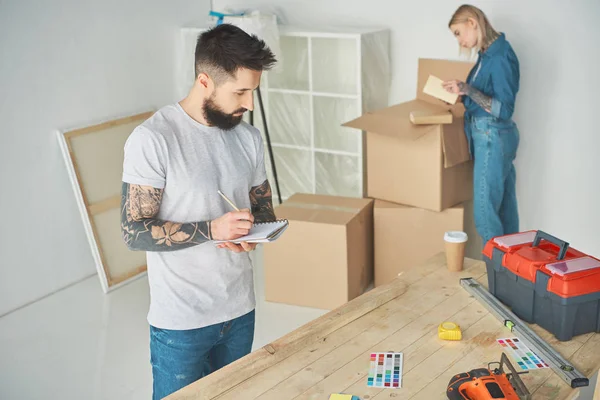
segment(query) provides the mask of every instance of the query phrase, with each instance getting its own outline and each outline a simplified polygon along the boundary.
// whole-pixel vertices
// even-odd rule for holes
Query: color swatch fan
[[[403,353],[371,353],[370,366],[368,378],[368,387],[391,388],[402,388],[402,375]]]
[[[497,339],[497,341],[503,348],[503,350],[510,354],[511,358],[520,366],[522,370],[531,370],[536,369],[549,368],[549,366],[532,351],[522,342],[517,338],[507,338],[503,339]]]

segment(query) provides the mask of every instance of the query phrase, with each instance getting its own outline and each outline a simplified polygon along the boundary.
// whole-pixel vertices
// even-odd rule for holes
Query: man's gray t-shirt
[[[135,129],[126,142],[122,181],[131,184],[145,185],[165,189],[157,219],[181,223],[213,220],[233,210],[216,192],[221,189],[239,208],[250,208],[249,193],[252,187],[262,184],[266,179],[263,142],[259,130],[243,122],[231,131],[205,126],[194,120],[177,103],[163,108]],[[219,249],[210,241],[190,248],[168,252],[147,252],[147,266],[151,300],[148,318],[150,325],[164,329],[182,330],[200,328],[233,319],[252,311],[255,306],[252,265],[248,252],[235,253],[227,249]]]

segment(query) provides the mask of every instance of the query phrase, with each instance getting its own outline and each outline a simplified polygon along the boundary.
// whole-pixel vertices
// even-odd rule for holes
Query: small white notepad
[[[278,221],[254,223],[248,235],[229,241],[215,241],[215,243],[219,243],[230,242],[238,244],[242,242],[255,243],[259,243],[272,242],[278,239],[289,226],[288,220],[276,220]]]

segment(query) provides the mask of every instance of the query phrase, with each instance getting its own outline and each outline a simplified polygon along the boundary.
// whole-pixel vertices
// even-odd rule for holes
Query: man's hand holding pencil
[[[238,209],[221,191],[217,192],[237,211],[227,213],[211,222],[211,235],[213,240],[233,240],[239,238],[248,234],[254,222],[254,217],[249,209]],[[256,243],[241,242],[239,245],[231,242],[226,242],[217,245],[217,248],[226,248],[237,253],[251,251],[255,249]]]

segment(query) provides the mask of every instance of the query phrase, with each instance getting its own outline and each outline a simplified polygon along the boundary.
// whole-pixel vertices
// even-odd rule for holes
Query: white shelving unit
[[[280,27],[281,69],[264,74],[261,86],[270,135],[283,200],[298,192],[363,197],[365,188],[363,150],[364,136],[362,131],[340,126],[345,122],[360,116],[366,112],[387,106],[390,82],[389,31],[384,29],[315,30]],[[183,28],[182,36],[186,67],[191,65],[178,86],[185,89],[185,94],[193,81],[193,56],[196,39],[202,28]],[[264,131],[257,100],[255,106],[255,126]],[[273,182],[268,154],[265,153],[269,178]]]
[[[368,111],[387,106],[390,82],[389,49],[389,32],[382,29],[324,30],[310,29],[282,28],[280,40],[283,68],[278,72],[268,72],[266,79],[266,106],[269,128],[283,199],[297,192],[363,197],[364,191],[363,132],[354,129],[342,127],[341,124],[359,116]]]

